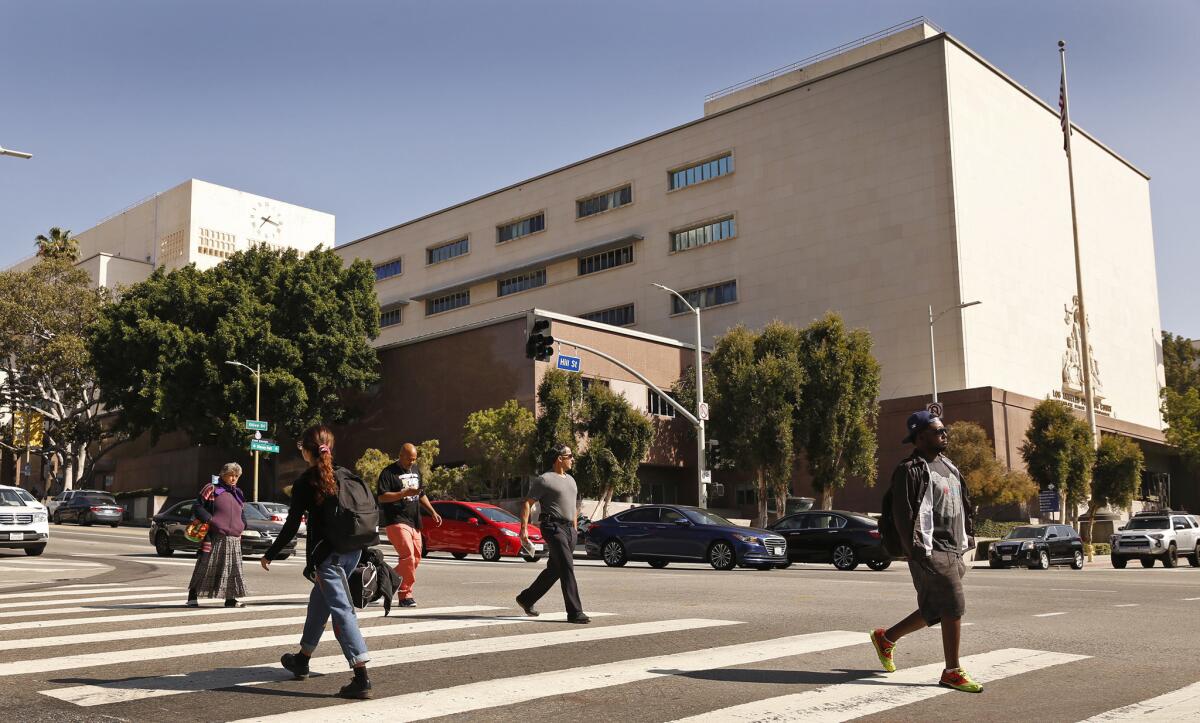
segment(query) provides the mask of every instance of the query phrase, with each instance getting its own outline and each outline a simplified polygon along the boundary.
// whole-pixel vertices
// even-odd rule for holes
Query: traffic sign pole
[[[257,363],[255,368],[256,392],[255,420],[260,420],[261,363]],[[260,453],[256,449],[254,452],[254,465],[253,488],[252,500],[258,502],[259,472],[259,467]]]

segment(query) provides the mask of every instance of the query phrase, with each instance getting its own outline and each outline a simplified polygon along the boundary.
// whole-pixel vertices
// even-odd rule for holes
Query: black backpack
[[[336,473],[338,488],[336,499],[326,520],[325,538],[339,554],[354,551],[378,543],[377,531],[379,514],[376,498],[362,479],[345,468],[337,468]]]

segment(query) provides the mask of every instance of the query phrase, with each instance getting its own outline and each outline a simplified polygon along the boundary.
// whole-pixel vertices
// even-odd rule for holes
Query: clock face
[[[284,221],[279,208],[274,204],[268,201],[260,201],[251,206],[249,214],[249,231],[248,236],[251,240],[260,241],[277,241],[281,234]]]

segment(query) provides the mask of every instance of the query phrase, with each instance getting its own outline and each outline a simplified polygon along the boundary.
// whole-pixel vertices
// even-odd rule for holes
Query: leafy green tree
[[[649,451],[654,439],[654,426],[644,413],[634,408],[625,397],[612,391],[608,387],[599,384],[591,386],[587,394],[586,449],[579,455],[576,472],[585,494],[595,495],[602,517],[607,516],[607,505],[614,496],[636,494],[640,488],[638,470]]]
[[[145,432],[154,440],[164,433],[182,429],[195,443],[240,447],[248,442],[243,419],[254,411],[254,376],[224,362],[234,359],[252,367],[261,363],[263,416],[292,438],[317,421],[344,422],[350,414],[342,395],[365,388],[377,379],[377,355],[367,342],[379,332],[379,315],[370,263],[359,260],[346,267],[337,253],[319,248],[302,256],[294,250],[280,251],[257,245],[204,272],[192,265],[170,272],[158,269],[145,281],[132,286],[100,315],[90,345],[106,408],[119,410],[119,427],[133,436]]]
[[[456,467],[434,466],[435,461],[440,452],[440,440],[425,440],[417,446],[418,454],[416,465],[422,481],[422,485],[428,496],[434,499],[467,499],[478,476],[476,469],[467,465]]]
[[[823,509],[832,509],[834,491],[844,487],[848,476],[862,476],[869,486],[873,484],[877,446],[876,433],[879,405],[880,367],[872,352],[872,339],[864,329],[847,329],[839,315],[829,313],[801,331],[799,358],[803,380],[798,409],[797,432],[798,445],[803,449],[814,487],[821,495]]]
[[[1162,337],[1163,358],[1166,387],[1180,394],[1184,394],[1193,389],[1200,389],[1200,351],[1191,340],[1163,330]]]
[[[1167,441],[1178,449],[1186,461],[1194,467],[1200,467],[1200,350],[1189,340],[1163,331],[1163,354],[1166,385],[1162,391],[1162,415],[1167,426],[1166,433]]]
[[[980,508],[1027,502],[1037,494],[1037,486],[1026,473],[1015,470],[1008,470],[995,454],[994,444],[981,426],[972,422],[956,422],[949,425],[949,443],[947,454],[963,474],[977,513]]]
[[[70,230],[63,230],[58,227],[51,227],[48,235],[39,234],[35,239],[38,257],[45,260],[55,260],[64,261],[74,265],[79,259],[78,241],[71,234]]]
[[[547,467],[546,455],[553,446],[564,444],[576,448],[586,427],[585,414],[586,402],[580,375],[554,369],[546,371],[537,389],[537,397],[539,412],[535,427],[535,433],[530,454],[532,467],[536,473],[544,471]]]
[[[476,411],[469,415],[464,427],[464,444],[475,457],[478,470],[490,497],[499,497],[501,489],[510,479],[531,473],[530,452],[536,430],[536,423],[533,413],[514,400],[508,400],[500,407]]]
[[[1127,437],[1106,435],[1101,438],[1095,459],[1088,515],[1089,519],[1087,539],[1090,545],[1093,539],[1094,518],[1099,509],[1106,506],[1124,509],[1131,505],[1140,487],[1142,472],[1144,468],[1144,455],[1137,443]]]
[[[382,471],[393,462],[391,457],[382,451],[374,448],[368,448],[356,462],[354,468],[356,472],[367,484],[373,493],[377,492],[378,479]]]
[[[1044,400],[1034,408],[1025,441],[1021,444],[1021,453],[1026,463],[1029,474],[1043,489],[1053,488],[1058,491],[1064,511],[1071,510],[1071,522],[1077,522],[1076,508],[1088,500],[1091,475],[1095,459],[1095,451],[1089,426],[1062,403],[1052,400]]]
[[[88,343],[89,330],[111,300],[106,288],[93,288],[87,273],[74,267],[68,259],[50,253],[28,270],[0,272],[0,406],[7,411],[20,413],[23,419],[41,417],[41,452],[63,464],[65,489],[69,489],[88,475],[94,462],[125,439],[122,435],[111,434],[104,424],[100,388]],[[0,443],[12,450],[18,440],[12,439]],[[33,441],[25,434],[25,445]]]

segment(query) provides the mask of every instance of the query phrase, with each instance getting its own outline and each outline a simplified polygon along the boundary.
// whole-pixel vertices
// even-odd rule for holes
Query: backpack
[[[357,550],[378,543],[377,529],[379,522],[379,514],[376,498],[362,479],[345,468],[337,468],[338,491],[326,521],[325,538],[337,552],[344,553]]]
[[[379,588],[379,582],[376,567],[372,564],[360,562],[348,579],[352,603],[357,609],[363,609],[378,596]]]

